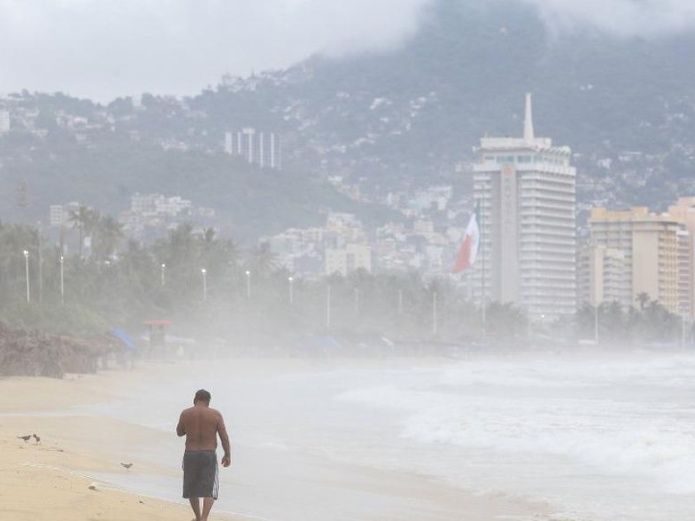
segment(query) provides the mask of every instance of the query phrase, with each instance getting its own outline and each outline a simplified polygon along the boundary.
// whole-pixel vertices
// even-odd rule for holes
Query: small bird
[[[32,435],[35,440],[36,444],[39,444],[41,440],[41,439],[38,435],[34,434]]]
[[[18,439],[22,439],[25,443],[29,441],[30,440],[32,436],[30,435],[26,435],[24,436],[17,436]]]
[[[130,469],[133,465],[133,463],[120,463],[120,465],[126,469]]]

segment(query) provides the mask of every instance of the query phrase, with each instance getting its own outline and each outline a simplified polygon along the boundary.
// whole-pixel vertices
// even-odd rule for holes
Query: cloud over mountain
[[[226,72],[245,75],[254,70],[285,67],[315,53],[335,55],[395,47],[417,31],[423,9],[438,2],[462,2],[489,5],[490,0],[197,0],[119,0],[115,2],[96,2],[92,0],[0,0],[0,56],[4,71],[0,78],[0,93],[23,89],[66,92],[106,100],[114,96],[149,91],[160,93],[185,94],[198,92],[205,84],[213,84]],[[658,36],[695,27],[695,3],[691,0],[506,0],[534,6],[556,34],[582,27],[593,27],[620,36]]]
[[[75,94],[103,98],[146,90],[164,93],[194,93],[206,84],[215,82],[222,73],[247,74],[252,70],[287,66],[316,52],[334,54],[392,46],[417,29],[418,11],[424,0],[256,0],[119,0],[115,2],[96,2],[89,0],[40,0],[33,2],[18,0],[0,0],[0,58],[3,64],[3,74],[0,78],[0,92],[27,88],[33,90],[63,90]]]
[[[691,0],[522,0],[525,2],[537,6],[540,10],[545,21],[554,29],[566,30],[582,26],[591,26],[622,37],[637,36],[653,37],[695,29],[695,3]]]

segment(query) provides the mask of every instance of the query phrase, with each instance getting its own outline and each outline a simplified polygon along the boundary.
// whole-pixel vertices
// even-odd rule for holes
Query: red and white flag
[[[480,239],[480,233],[476,211],[472,214],[468,223],[463,241],[460,248],[454,265],[452,269],[452,273],[460,273],[473,266],[476,260]]]

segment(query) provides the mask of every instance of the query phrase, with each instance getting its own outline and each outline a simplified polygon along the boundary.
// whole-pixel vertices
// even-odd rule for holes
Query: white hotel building
[[[475,149],[477,160],[474,166],[474,196],[481,208],[481,248],[471,280],[473,296],[479,304],[482,296],[487,303],[493,302],[512,303],[522,307],[532,319],[549,320],[574,313],[576,308],[576,192],[575,188],[576,170],[570,165],[571,148],[553,146],[551,138],[535,138],[530,93],[527,98],[523,138],[483,138],[479,147]]]

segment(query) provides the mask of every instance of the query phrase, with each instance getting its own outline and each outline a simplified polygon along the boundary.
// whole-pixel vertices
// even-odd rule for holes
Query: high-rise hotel
[[[535,137],[532,113],[531,95],[527,93],[523,138],[485,137],[475,149],[477,159],[473,169],[474,181],[474,196],[480,207],[481,247],[471,282],[475,301],[510,303],[518,305],[533,319],[549,320],[573,314],[576,309],[576,169],[570,165],[571,149],[565,146],[553,146],[551,139]]]
[[[625,309],[638,306],[643,295],[660,303],[669,311],[690,318],[695,317],[695,273],[693,267],[695,256],[695,198],[681,198],[665,213],[652,212],[647,207],[636,207],[625,210],[608,210],[604,208],[593,208],[589,219],[590,241],[583,247],[579,256],[579,305],[598,305],[616,302]]]

